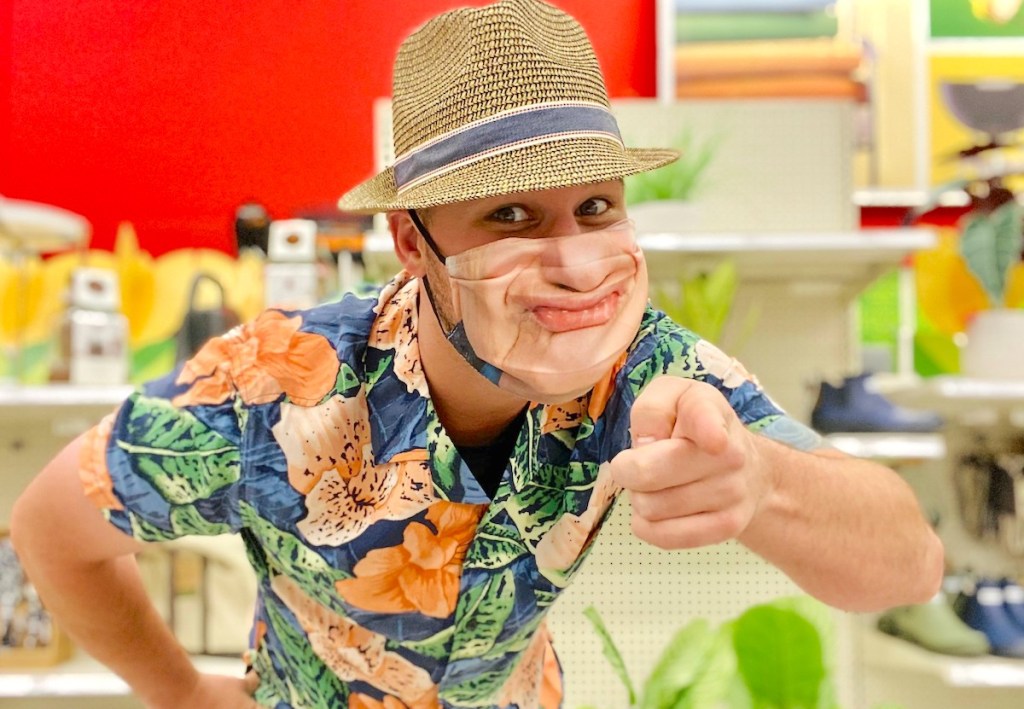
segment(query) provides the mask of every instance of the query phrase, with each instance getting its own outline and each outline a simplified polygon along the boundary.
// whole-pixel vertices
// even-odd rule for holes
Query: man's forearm
[[[70,567],[53,568],[45,561],[28,564],[28,571],[42,599],[59,624],[91,655],[121,676],[149,707],[179,706],[174,698],[187,695],[199,678],[189,658],[151,602],[143,586],[134,557],[126,556],[104,561]]]
[[[892,606],[926,601],[937,592],[943,574],[944,558],[943,546],[923,517],[917,500],[909,486],[892,471],[874,463],[829,452],[802,453],[757,435],[756,450],[774,484],[739,541],[784,571],[807,592],[836,607],[853,611],[870,611]]]
[[[66,447],[36,477],[20,497],[13,510],[11,535],[19,558],[49,611],[80,646],[124,678],[150,707],[178,707],[177,698],[185,696],[199,678],[188,657],[150,601],[141,580],[134,555],[143,545],[112,527],[84,495],[78,472],[82,441],[78,438]]]

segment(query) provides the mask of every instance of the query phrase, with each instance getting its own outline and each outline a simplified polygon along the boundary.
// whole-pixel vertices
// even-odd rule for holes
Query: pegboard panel
[[[630,531],[630,507],[624,495],[607,521],[586,564],[552,610],[550,623],[566,680],[565,709],[589,705],[601,709],[628,706],[627,694],[602,653],[599,639],[583,613],[586,606],[595,605],[622,653],[633,682],[639,689],[671,636],[693,619],[704,618],[715,624],[738,616],[751,605],[801,593],[798,587],[779,571],[741,545],[733,542],[689,551],[664,551],[638,540]],[[847,699],[852,671],[845,619],[837,613],[836,679],[843,707],[856,706]]]

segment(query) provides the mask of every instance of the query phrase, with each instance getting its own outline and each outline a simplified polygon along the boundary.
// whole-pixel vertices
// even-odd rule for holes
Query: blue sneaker
[[[1006,606],[1003,588],[998,582],[983,580],[977,583],[973,593],[965,593],[957,598],[954,608],[965,623],[969,626],[984,633],[989,641],[992,653],[1003,657],[1024,658],[1024,629],[1017,625]]]
[[[1008,614],[1017,624],[1020,629],[1024,632],[1024,587],[1022,587],[1015,581],[1011,579],[1004,579],[1001,584],[1004,596],[1004,604]]]
[[[933,412],[906,409],[894,404],[878,393],[871,390],[866,384],[871,374],[866,373],[845,378],[840,386],[836,387],[825,381],[821,382],[819,394],[811,414],[811,426],[820,433],[861,432],[934,432],[942,426],[942,419]]]

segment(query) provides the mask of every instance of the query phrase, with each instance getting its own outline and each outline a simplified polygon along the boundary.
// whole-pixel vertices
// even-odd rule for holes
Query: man
[[[590,43],[575,20],[538,0],[506,0],[484,8],[456,10],[434,19],[402,44],[394,69],[395,165],[345,195],[343,209],[386,213],[404,271],[372,299],[355,297],[300,313],[271,312],[209,344],[179,372],[147,387],[53,461],[18,502],[14,524],[17,547],[49,608],[84,647],[122,675],[151,707],[505,707],[554,709],[561,701],[561,677],[543,617],[580,566],[618,491],[628,489],[636,535],[661,547],[684,548],[737,539],[785,571],[808,592],[840,608],[864,610],[929,599],[941,580],[942,550],[907,487],[887,469],[821,449],[817,435],[783,415],[736,362],[647,306],[646,269],[624,205],[622,177],[670,162],[674,152],[623,148]],[[245,681],[199,675],[146,600],[131,558],[145,540],[224,532],[241,533],[260,584],[249,659],[255,672]]]

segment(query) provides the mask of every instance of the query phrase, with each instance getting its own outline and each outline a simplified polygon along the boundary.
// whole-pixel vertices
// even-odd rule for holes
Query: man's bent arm
[[[200,677],[187,655],[153,605],[144,589],[134,555],[144,547],[111,525],[85,496],[78,472],[81,438],[70,444],[43,469],[17,501],[12,518],[12,541],[25,569],[50,613],[81,647],[121,676],[150,707],[181,706],[178,700],[192,692]]]
[[[944,566],[944,547],[923,517],[917,498],[907,484],[895,472],[870,461],[853,458],[832,449],[803,453],[755,434],[757,455],[773,483],[763,502],[738,541],[780,568],[807,592],[835,607],[853,611],[869,611],[897,605],[926,602],[940,589]]]

